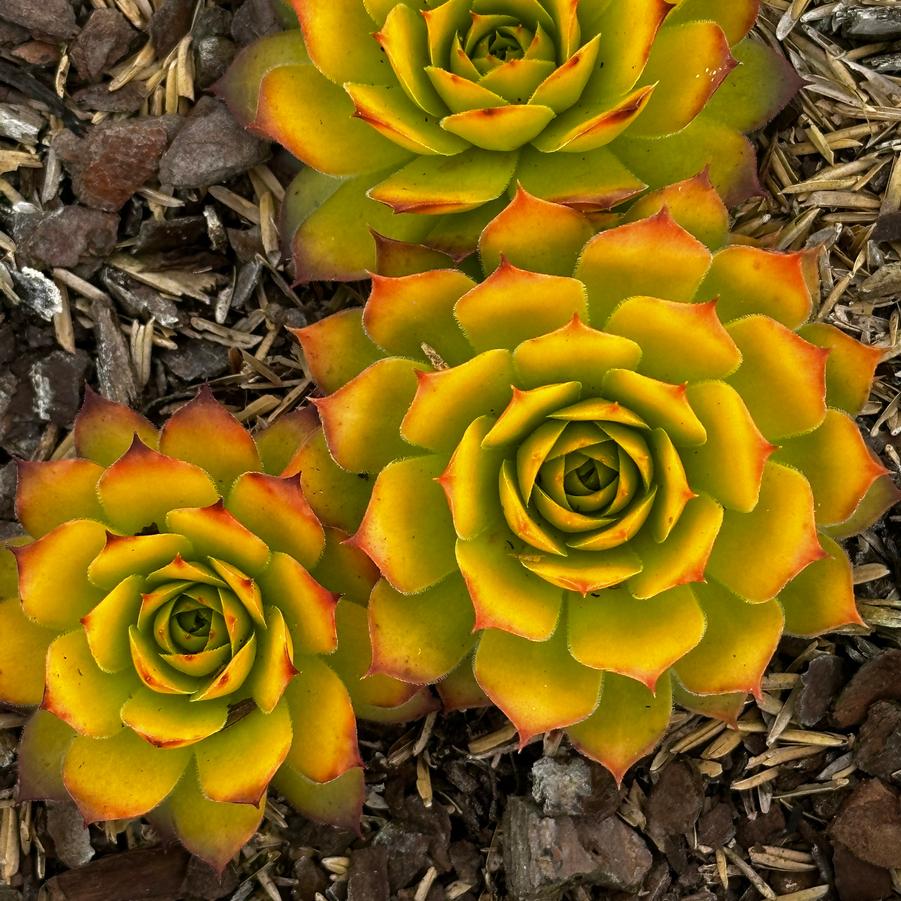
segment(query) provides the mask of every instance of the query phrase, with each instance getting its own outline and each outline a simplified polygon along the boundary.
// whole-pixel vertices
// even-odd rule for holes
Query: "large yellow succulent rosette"
[[[16,512],[28,534],[0,551],[0,703],[40,707],[26,723],[19,752],[19,798],[74,799],[87,822],[144,816],[220,869],[252,835],[261,820],[270,783],[306,816],[357,829],[364,791],[351,693],[362,715],[401,720],[429,708],[423,692],[385,677],[362,682],[369,658],[346,653],[366,644],[357,619],[341,611],[347,583],[371,578],[371,564],[322,525],[301,496],[296,475],[283,474],[310,427],[308,414],[290,414],[254,438],[205,390],[157,429],[141,415],[89,392],[75,425],[75,459],[20,464]],[[348,651],[336,655],[338,618]],[[328,591],[311,573],[335,583]]]
[[[587,211],[607,210],[651,188],[659,188],[709,168],[715,184],[731,205],[757,190],[755,153],[745,134],[765,125],[791,97],[800,82],[782,56],[748,34],[758,14],[758,0],[292,0],[300,29],[261,39],[243,51],[219,86],[240,121],[283,145],[307,165],[288,190],[283,219],[300,280],[362,278],[374,265],[374,233],[395,239],[421,241],[459,257],[473,250],[480,230],[512,197],[517,181],[536,196]]]
[[[345,310],[297,332],[322,397],[314,400],[322,423],[298,455],[303,491],[323,521],[340,526],[382,571],[368,601],[374,670],[414,683],[436,682],[450,704],[473,703],[483,693],[510,717],[523,738],[564,727],[575,744],[619,776],[658,741],[669,720],[673,696],[692,708],[733,716],[747,692],[759,692],[762,674],[782,634],[813,635],[859,621],[848,558],[835,540],[871,524],[899,495],[889,476],[867,447],[853,419],[864,404],[879,354],[830,325],[810,321],[815,267],[807,253],[782,254],[727,242],[726,210],[701,178],[647,197],[626,222],[593,236],[591,223],[577,211],[534,198],[524,191],[481,233],[480,254],[486,276],[479,282],[453,268],[376,278],[365,308]],[[404,262],[431,259],[425,250],[407,247]]]

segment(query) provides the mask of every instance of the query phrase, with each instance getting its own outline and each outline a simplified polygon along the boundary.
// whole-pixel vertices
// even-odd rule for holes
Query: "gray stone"
[[[901,38],[901,8],[896,6],[886,7],[854,7],[837,9],[833,22],[839,25],[843,36],[868,41],[883,41]]]
[[[121,329],[119,320],[109,299],[97,297],[92,303],[92,312],[97,350],[96,364],[99,389],[101,394],[108,399],[126,405],[132,404],[137,398],[140,392],[127,344]]]
[[[20,259],[27,264],[39,268],[69,268],[107,256],[111,253],[116,243],[119,220],[115,214],[72,204],[50,212],[17,215],[15,223],[15,231]]]
[[[546,815],[553,816],[563,814],[573,815],[582,813],[583,802],[591,793],[591,772],[587,761],[579,756],[570,759],[542,758],[532,766],[532,796]]]
[[[33,393],[33,408],[35,416],[41,421],[50,422],[64,428],[71,427],[81,403],[81,389],[89,363],[89,356],[80,349],[74,355],[62,350],[55,350],[38,359],[28,371]]]
[[[90,834],[84,823],[84,818],[73,802],[47,802],[47,829],[53,839],[56,857],[69,868],[81,867],[93,858],[94,852],[90,842]]]
[[[200,188],[221,182],[243,172],[264,161],[269,155],[268,145],[243,129],[232,116],[223,103],[210,97],[202,97],[160,162],[159,182],[178,188]]]
[[[22,27],[37,35],[66,39],[74,37],[78,32],[73,6],[70,0],[4,0],[0,11],[2,18]]]

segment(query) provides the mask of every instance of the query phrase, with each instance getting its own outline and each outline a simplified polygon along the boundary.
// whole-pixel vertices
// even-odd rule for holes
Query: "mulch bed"
[[[901,535],[897,513],[849,543],[866,628],[814,641],[784,639],[758,702],[746,706],[738,731],[680,712],[659,752],[631,771],[622,788],[553,733],[519,751],[511,728],[495,710],[438,716],[409,727],[361,727],[369,783],[362,836],[311,825],[274,796],[260,832],[221,878],[179,848],[163,848],[149,825],[136,820],[85,829],[72,805],[15,802],[15,747],[22,714],[0,710],[0,901],[109,901],[203,899],[471,901],[496,897],[687,901],[769,898],[867,901],[901,895]],[[220,76],[238,47],[279,27],[265,0],[0,0],[0,538],[14,533],[14,458],[53,460],[71,452],[71,427],[84,382],[158,421],[206,382],[243,422],[262,425],[302,402],[312,386],[286,326],[300,326],[365,298],[365,286],[319,284],[293,290],[275,230],[279,205],[297,162],[242,132],[206,89]],[[759,140],[766,196],[747,202],[734,219],[736,230],[780,250],[821,246],[822,295],[816,316],[886,350],[863,422],[871,444],[892,472],[901,471],[901,311],[901,1],[765,0],[760,35],[783,46],[809,85]]]

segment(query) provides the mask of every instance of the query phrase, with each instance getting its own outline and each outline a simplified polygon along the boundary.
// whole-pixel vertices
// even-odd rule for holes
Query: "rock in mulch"
[[[265,36],[282,30],[282,26],[275,12],[275,5],[267,0],[246,0],[234,15],[231,30],[232,36],[236,42],[243,46]]]
[[[195,44],[195,74],[197,85],[203,89],[208,88],[224,75],[235,54],[237,49],[233,41],[226,37],[214,35],[202,38]]]
[[[116,243],[119,220],[116,215],[77,205],[71,205],[49,212],[17,215],[15,223],[15,233],[18,244],[17,253],[22,263],[39,268],[71,268],[83,263],[94,262],[110,254]]]
[[[848,798],[831,824],[829,832],[832,838],[846,847],[857,857],[875,866],[887,868],[901,867],[901,805],[897,794],[879,779],[870,779],[859,784]]]
[[[354,851],[351,857],[348,874],[347,901],[388,901],[390,894],[388,875],[388,850],[381,846],[371,846]]]
[[[847,8],[842,5],[834,16],[834,23],[840,26],[842,35],[848,38],[867,41],[883,41],[901,38],[901,9],[894,7],[881,8],[877,7],[855,7]]]
[[[825,716],[835,696],[843,684],[844,670],[842,659],[835,655],[823,654],[811,660],[806,671],[802,674],[800,687],[795,706],[795,717],[800,724],[806,727],[814,726]]]
[[[36,360],[28,371],[33,393],[33,406],[36,417],[40,420],[50,422],[63,428],[71,428],[81,403],[81,389],[90,361],[88,354],[81,349],[72,354],[62,350],[55,350]]]
[[[839,728],[846,729],[863,721],[871,704],[878,700],[885,699],[901,700],[901,650],[889,649],[863,665],[854,675],[839,697],[833,713],[834,722]]]
[[[141,83],[133,81],[116,91],[108,91],[105,84],[91,86],[75,92],[72,98],[79,107],[87,110],[120,113],[133,113],[138,111],[146,96],[145,90]]]
[[[267,144],[247,132],[237,123],[223,103],[211,97],[202,97],[160,161],[159,178],[161,183],[177,188],[199,188],[218,183],[246,171],[268,158],[269,149]]]
[[[164,57],[173,49],[189,30],[196,4],[193,0],[165,0],[152,17],[149,27],[150,37],[158,57]]]
[[[72,802],[47,802],[47,829],[54,843],[54,856],[68,867],[73,868],[82,866],[93,858],[94,850],[91,844],[89,831],[84,823],[84,818]]]
[[[200,339],[191,339],[175,349],[164,350],[158,355],[164,366],[171,375],[187,384],[196,384],[222,375],[229,368],[228,348],[220,344]]]
[[[4,0],[0,12],[0,17],[20,26],[37,35],[63,39],[73,38],[78,32],[73,6],[70,0]]]
[[[92,303],[92,314],[94,321],[94,330],[97,347],[97,379],[101,394],[108,399],[126,405],[131,405],[137,398],[140,392],[128,347],[120,326],[120,322],[109,299],[97,297]]]
[[[855,749],[855,761],[864,772],[888,780],[901,769],[901,704],[894,701],[877,701],[870,708],[866,719],[861,727]]]
[[[670,764],[664,768],[657,783],[650,792],[647,808],[649,831],[654,836],[666,836],[684,834],[692,830],[701,812],[704,799],[704,788],[703,779],[693,765],[686,761],[678,761]]]
[[[590,814],[609,816],[616,812],[620,802],[620,792],[613,777],[607,770],[581,757],[563,758],[545,758],[538,759],[532,768],[532,796],[541,807],[544,814],[549,816]]]
[[[72,63],[81,78],[90,83],[96,82],[108,67],[112,66],[126,55],[138,37],[137,33],[117,9],[95,9],[69,50]]]
[[[508,889],[513,897],[525,901],[558,898],[570,884],[584,883],[618,891],[634,891],[639,887],[652,866],[652,856],[641,837],[617,817],[545,817],[530,798],[510,797],[503,818],[504,860]]]
[[[104,123],[94,128],[83,139],[64,131],[53,141],[53,148],[71,174],[75,193],[81,202],[88,206],[107,211],[117,211],[155,174],[170,137],[173,122],[163,117]]]
[[[879,901],[892,897],[893,889],[891,877],[888,870],[874,866],[856,857],[840,843],[835,843],[832,862],[835,874],[835,885],[840,901]]]

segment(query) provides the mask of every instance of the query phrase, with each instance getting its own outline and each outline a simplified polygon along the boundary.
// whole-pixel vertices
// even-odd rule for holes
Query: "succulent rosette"
[[[389,238],[423,242],[459,257],[473,251],[481,228],[511,199],[517,180],[533,195],[584,211],[605,211],[643,192],[692,176],[709,166],[713,181],[730,204],[757,190],[755,153],[744,134],[763,126],[791,97],[800,82],[781,55],[747,36],[758,14],[759,0],[325,0],[291,0],[301,29],[266,37],[244,50],[219,86],[241,122],[279,142],[307,165],[291,186],[284,208],[285,234],[292,241],[298,279],[357,279],[375,267],[372,231]]]
[[[452,704],[477,702],[480,690],[513,721],[522,739],[563,727],[577,747],[619,776],[657,742],[669,721],[673,696],[691,708],[728,716],[748,692],[759,692],[761,678],[782,634],[812,635],[860,621],[854,599],[849,561],[836,541],[872,523],[899,495],[889,476],[865,444],[853,418],[864,404],[879,354],[826,323],[810,323],[814,267],[808,253],[782,254],[727,242],[725,208],[700,178],[647,197],[632,215],[647,215],[595,235],[583,213],[519,192],[514,202],[483,231],[479,248],[486,276],[478,283],[457,269],[437,269],[399,277],[376,276],[364,309],[347,309],[297,332],[311,370],[325,396],[314,400],[322,423],[300,453],[301,485],[321,519],[341,526],[382,572],[368,599],[373,671],[415,683],[437,682]]]
[[[28,536],[0,551],[0,702],[40,706],[25,726],[18,760],[22,798],[73,798],[88,822],[146,815],[195,853],[221,868],[259,826],[270,782],[301,812],[323,821],[356,829],[362,804],[363,783],[351,697],[332,665],[336,643],[336,596],[310,575],[318,567],[327,572],[336,553],[358,570],[369,562],[351,549],[331,550],[328,535],[300,494],[297,477],[281,475],[309,428],[307,414],[286,416],[255,439],[205,390],[157,429],[140,415],[88,392],[74,431],[76,459],[20,464],[17,511]],[[384,701],[377,693],[368,701],[375,712]]]

